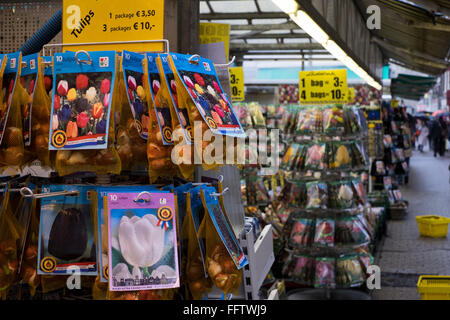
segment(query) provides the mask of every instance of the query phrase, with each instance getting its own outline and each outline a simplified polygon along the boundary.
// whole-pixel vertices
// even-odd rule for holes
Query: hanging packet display
[[[148,99],[150,109],[149,112],[149,118],[147,146],[147,155],[148,161],[150,182],[152,183],[160,177],[171,177],[175,176],[177,172],[177,168],[172,161],[171,157],[172,151],[172,145],[170,145],[170,141],[165,141],[164,135],[161,129],[160,124],[161,120],[156,111],[156,100],[157,94],[161,85],[159,73],[158,73],[155,60],[158,54],[147,53],[147,59],[144,60],[144,70],[147,69],[147,77],[148,81],[145,81],[144,86],[148,97],[151,97],[151,101]],[[172,136],[172,126],[165,131],[167,136],[167,137]],[[169,112],[170,117],[170,109]]]
[[[111,193],[103,199],[105,208],[108,212],[109,252],[109,290],[114,291],[148,290],[176,288],[180,286],[178,264],[174,197],[172,193],[147,193],[143,195],[138,193]]]
[[[118,104],[120,107],[119,121],[117,125],[116,138],[116,145],[122,164],[122,170],[146,171],[148,167],[147,154],[147,145],[149,118],[149,103],[144,83],[146,81],[146,71],[142,62],[145,60],[145,55],[124,51],[123,52],[120,65],[122,70],[119,73],[117,84],[118,96]]]
[[[96,221],[97,226],[96,231],[98,236],[96,242],[97,258],[101,283],[102,282],[108,282],[109,277],[108,274],[109,269],[108,268],[108,230],[107,213],[104,209],[104,197],[108,195],[111,192],[119,192],[123,193],[128,192],[136,192],[149,191],[154,192],[158,190],[153,186],[101,186],[91,193],[92,213]]]
[[[156,59],[156,63],[160,74],[161,84],[157,97],[159,102],[163,105],[167,104],[170,111],[172,127],[172,142],[176,145],[173,151],[172,157],[176,156],[180,159],[173,159],[178,166],[184,178],[189,179],[193,179],[194,169],[194,159],[192,149],[190,145],[192,142],[192,133],[193,127],[191,126],[186,108],[180,109],[179,107],[176,83],[173,73],[168,64],[167,58],[167,54],[160,54]],[[177,155],[175,151],[181,149],[181,153]]]
[[[70,275],[74,269],[80,272],[81,275],[97,275],[96,251],[95,238],[93,223],[90,207],[90,192],[93,188],[89,186],[73,185],[42,185],[42,193],[49,193],[65,191],[78,191],[78,195],[69,195],[44,197],[41,201],[41,208],[39,238],[39,250],[38,261],[39,265],[38,274],[45,275]]]
[[[162,81],[161,74],[158,69],[156,61],[160,54],[147,52],[148,76],[150,90],[156,115],[157,115],[156,119],[162,136],[162,141],[164,145],[173,145],[172,136],[173,127],[172,122],[172,118],[169,104],[168,99],[159,93],[161,86]]]
[[[23,139],[25,147],[30,146],[31,142],[31,128],[32,106],[33,98],[35,90],[38,75],[39,65],[39,55],[40,54],[36,53],[31,55],[25,56],[22,57],[22,66],[20,76],[20,82],[21,86],[25,89],[28,95],[28,100],[22,107],[22,117]]]
[[[51,128],[49,150],[70,150],[107,149],[108,135],[113,134],[109,129],[112,99],[116,77],[116,51],[75,52],[68,52],[54,54],[54,71]],[[89,60],[81,60],[82,57]]]

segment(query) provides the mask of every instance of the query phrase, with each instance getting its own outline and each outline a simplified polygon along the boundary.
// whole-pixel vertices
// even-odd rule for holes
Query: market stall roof
[[[413,70],[419,71],[431,75],[438,76],[447,70],[450,66],[449,58],[450,54],[450,1],[444,0],[359,0],[355,2],[363,15],[367,16],[366,10],[369,5],[378,5],[381,10],[381,28],[372,30],[372,41],[379,45],[385,55],[390,61],[401,65]]]
[[[275,60],[300,59],[307,55],[309,60],[336,60],[324,48],[307,34],[270,0],[201,0],[200,5],[200,16],[201,22],[227,23],[231,25],[230,36],[230,56],[236,56],[238,60],[256,60],[269,58]]]
[[[404,74],[399,74],[397,78],[392,79],[391,84],[391,91],[392,95],[401,98],[414,100],[418,100],[435,85],[436,81],[436,77],[429,77],[415,76]]]

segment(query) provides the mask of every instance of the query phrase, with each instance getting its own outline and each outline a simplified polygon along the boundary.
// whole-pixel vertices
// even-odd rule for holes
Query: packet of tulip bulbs
[[[32,97],[32,104],[27,108],[30,119],[31,128],[30,135],[30,145],[25,150],[27,154],[27,163],[37,159],[40,161],[42,166],[50,166],[52,161],[51,162],[50,153],[48,148],[49,142],[49,134],[50,118],[51,100],[46,92],[43,71],[45,67],[43,58],[39,57],[36,63],[38,64],[36,73],[38,77],[35,79],[34,90]],[[28,102],[22,106],[22,110],[25,107],[29,104]],[[23,68],[22,77],[26,70]],[[31,67],[31,61],[27,66],[27,67]],[[31,89],[31,84],[29,84],[28,90]],[[24,111],[22,113],[24,118],[25,116]]]
[[[194,230],[197,235],[198,240],[198,244],[202,261],[204,268],[205,275],[207,278],[206,263],[206,239],[204,233],[201,229],[203,229],[206,222],[205,217],[205,209],[202,202],[201,195],[201,190],[206,187],[201,185],[190,189],[187,194],[190,198],[187,198],[186,208],[188,212],[190,212],[192,219]]]
[[[108,251],[108,231],[107,214],[104,209],[104,203],[103,198],[111,192],[120,192],[124,193],[129,192],[140,192],[145,191],[158,192],[154,186],[102,186],[104,187],[99,187],[91,193],[92,214],[96,220],[97,230],[96,229],[97,235],[96,244],[98,267],[101,282],[108,282]]]
[[[331,143],[332,151],[332,156],[330,160],[330,168],[337,169],[343,169],[350,168],[352,164],[352,159],[350,154],[351,150],[350,147],[350,143],[334,142]]]
[[[149,86],[154,108],[157,115],[156,119],[162,136],[162,141],[164,145],[173,145],[172,137],[173,127],[172,122],[172,118],[170,108],[167,98],[160,99],[162,96],[158,94],[161,88],[161,81],[162,83],[161,75],[159,72],[156,61],[159,55],[158,53],[147,52],[147,63]]]
[[[171,98],[172,102],[173,110],[176,115],[177,116],[172,118],[172,121],[178,122],[176,127],[174,125],[174,132],[178,126],[181,126],[185,139],[188,144],[192,144],[193,126],[190,122],[188,112],[186,108],[178,103],[177,85],[174,74],[170,67],[168,63],[168,54],[160,54],[158,60],[158,69],[160,70],[160,74],[164,74],[166,88],[167,88]]]
[[[94,51],[80,54],[68,51],[63,53],[55,53],[54,58],[54,71],[51,128],[49,150],[74,150],[97,149],[106,149],[108,140],[109,130],[112,97],[114,92],[116,65],[116,51]]]
[[[39,248],[38,261],[39,265],[38,274],[45,275],[69,275],[76,271],[80,272],[81,275],[89,275],[96,276],[98,272],[96,260],[96,252],[95,235],[90,205],[90,193],[93,188],[91,186],[71,185],[43,185],[41,193],[49,193],[65,191],[78,191],[79,195],[60,195],[45,197],[41,200],[39,239]]]
[[[11,285],[15,282],[17,275],[19,263],[18,259],[21,249],[19,246],[21,236],[24,232],[23,228],[20,224],[15,215],[15,211],[17,210],[17,196],[13,197],[15,193],[9,191],[9,184],[3,189],[4,197],[0,220],[0,253],[2,258],[0,262],[0,268],[2,271],[2,276],[0,279],[0,299],[4,300]]]
[[[245,133],[230,103],[221,86],[217,76],[213,62],[211,60],[203,58],[197,55],[170,54],[169,59],[170,63],[180,78],[185,90],[190,95],[187,98],[194,102],[203,119],[206,123],[213,134],[229,135],[229,136],[245,138]]]
[[[323,133],[330,135],[340,135],[344,134],[345,127],[344,126],[344,111],[341,105],[337,105],[330,107],[326,107],[323,112]]]
[[[170,115],[170,110],[168,110],[169,118],[165,120],[162,116],[166,114],[167,112],[157,114],[156,107],[156,102],[160,105],[159,101],[155,101],[160,88],[160,76],[157,70],[155,59],[158,54],[147,53],[147,58],[144,62],[144,70],[146,67],[148,81],[145,81],[144,86],[148,97],[151,97],[149,116],[148,136],[147,143],[147,155],[148,161],[150,182],[152,183],[161,177],[168,177],[172,178],[176,175],[178,170],[172,159],[172,142],[167,139],[172,137],[172,127]],[[161,121],[167,127],[165,136],[161,129]],[[170,119],[170,127],[168,124]]]
[[[328,188],[326,182],[306,182],[307,198],[306,209],[326,209],[328,206]]]
[[[42,56],[43,69],[44,81],[44,86],[45,90],[51,101],[52,97],[51,93],[53,85],[53,57],[51,56]]]
[[[315,265],[315,272],[314,287],[319,288],[335,288],[336,284],[335,279],[335,268],[336,258],[320,257],[316,258]]]
[[[118,108],[115,108],[115,117],[118,121],[115,128],[116,136],[116,146],[122,165],[122,171],[148,171],[147,148],[147,140],[141,137],[145,127],[148,128],[149,118],[144,115],[139,119],[144,120],[141,124],[140,120],[135,120],[135,112],[133,104],[130,101],[130,95],[133,96],[133,93],[128,93],[124,76],[124,72],[118,72],[118,74],[115,92]],[[142,95],[141,86],[138,92]],[[121,62],[122,66],[127,63]],[[118,59],[122,60],[125,58],[121,57]],[[148,134],[148,129],[144,131]],[[145,69],[142,68],[145,75]]]
[[[246,265],[248,264],[248,261],[239,242],[236,237],[230,225],[219,204],[217,196],[213,195],[215,188],[202,188],[200,193],[203,205],[209,216],[215,228],[217,233],[228,251],[238,269],[242,269]]]
[[[29,285],[31,295],[34,296],[37,288],[40,284],[41,277],[37,273],[37,258],[38,252],[39,230],[39,209],[37,206],[37,200],[33,199],[31,202],[31,207],[30,216],[28,224],[28,230],[23,252],[23,257],[22,262],[20,265],[20,279]],[[32,190],[36,189],[30,186]]]
[[[300,283],[304,285],[311,285],[314,278],[314,269],[315,259],[311,257],[304,255],[294,255],[293,259],[294,263],[293,268],[291,272],[291,278]]]
[[[204,219],[204,209],[199,194],[199,189],[197,186],[194,191],[193,189],[187,192],[186,207],[186,216],[183,222],[182,238],[184,243],[183,247],[187,248],[187,255],[183,257],[183,261],[185,261],[185,279],[193,298],[197,300],[202,298],[205,294],[212,286],[212,281],[207,272],[205,259],[206,257],[206,248],[205,237],[201,234],[199,234],[199,219]]]
[[[39,66],[39,53],[28,55],[22,57],[22,66],[20,76],[20,82],[21,86],[25,89],[28,95],[28,100],[22,107],[22,117],[23,139],[25,147],[30,146],[31,142],[31,123],[32,107],[33,97],[35,90],[35,85],[37,81]]]
[[[313,143],[308,146],[305,163],[305,167],[308,169],[313,170],[322,170],[328,168],[328,162],[326,148],[326,143]]]
[[[351,255],[346,255],[338,258],[336,264],[336,282],[337,286],[342,288],[351,287],[356,287],[362,285],[365,279],[364,273],[363,271],[357,255],[355,253]]]
[[[206,265],[208,274],[215,286],[225,294],[233,293],[237,294],[242,278],[242,267],[248,263],[242,249],[237,241],[231,228],[227,223],[225,219],[216,198],[212,200],[211,193],[216,191],[212,186],[201,190],[201,195],[204,208],[207,212],[200,228],[199,235],[205,237],[206,241]],[[218,227],[217,221],[219,221],[221,228]],[[215,209],[212,213],[210,209]],[[219,216],[219,220],[215,219]]]
[[[122,54],[122,66],[123,72],[129,105],[130,105],[135,125],[141,138],[146,140],[148,137],[149,107],[144,86],[145,77],[144,73],[143,60],[147,58],[145,55],[124,50]]]
[[[178,265],[177,242],[175,212],[175,202],[173,193],[160,192],[160,193],[149,192],[145,194],[135,193],[120,193],[110,192],[104,199],[105,208],[108,212],[109,252],[109,272],[110,276],[109,289],[113,291],[149,290],[177,288],[180,284]]]
[[[298,247],[309,246],[312,244],[314,237],[314,229],[315,223],[313,219],[302,218],[294,219],[292,229],[289,238],[289,244],[293,247]]]
[[[174,163],[177,164],[184,178],[189,179],[193,179],[194,169],[194,158],[191,146],[192,142],[192,133],[193,128],[189,121],[188,113],[186,108],[179,109],[177,87],[174,75],[167,62],[167,54],[160,54],[156,59],[157,66],[160,73],[161,85],[156,100],[160,102],[162,106],[166,105],[169,107],[173,132],[172,137],[172,141],[175,145],[172,155]],[[177,150],[181,151],[177,155]]]
[[[315,230],[314,243],[316,246],[333,247],[335,238],[334,234],[335,230],[335,223],[333,219],[317,219],[316,221]]]
[[[21,52],[17,52],[4,55],[6,56],[2,59],[6,60],[4,69],[3,73],[2,88],[2,95],[0,121],[0,144],[2,143],[5,132],[6,125],[13,96],[15,90],[17,78],[20,76],[21,64],[21,59],[22,57]]]

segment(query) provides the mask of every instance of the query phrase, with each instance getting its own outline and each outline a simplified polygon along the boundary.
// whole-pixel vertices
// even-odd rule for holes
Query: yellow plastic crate
[[[417,285],[418,292],[421,294],[421,300],[450,300],[450,276],[422,275],[419,279]]]
[[[425,216],[416,216],[416,220],[418,224],[420,235],[425,236],[438,238],[439,237],[446,237],[448,230],[448,223],[450,223],[450,219],[448,218],[435,215],[427,215]]]

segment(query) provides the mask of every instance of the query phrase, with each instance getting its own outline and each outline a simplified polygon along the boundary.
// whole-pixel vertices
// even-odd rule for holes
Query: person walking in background
[[[420,133],[418,136],[418,150],[423,153],[424,151],[424,146],[426,145],[428,138],[429,134],[429,130],[424,121],[423,120],[419,120],[419,127]],[[431,147],[430,145],[430,149],[431,151]]]
[[[440,118],[439,116],[439,121],[441,132],[441,136],[439,148],[439,152],[440,156],[444,156],[445,155],[446,147],[446,143],[448,131],[448,127],[447,124],[442,116]]]
[[[435,157],[436,157],[438,153],[440,156],[443,156],[445,152],[445,138],[447,134],[447,126],[444,120],[443,120],[441,116],[438,120],[434,120],[432,121],[430,133],[432,137],[434,156]]]

